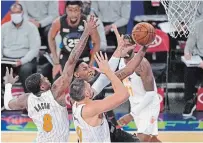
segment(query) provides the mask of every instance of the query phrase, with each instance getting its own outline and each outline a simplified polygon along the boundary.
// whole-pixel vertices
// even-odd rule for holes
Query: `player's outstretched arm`
[[[124,40],[122,35],[121,37],[117,29],[116,25],[113,25],[112,27],[116,36],[118,45],[115,51],[109,61],[110,62],[108,62],[112,71],[115,72],[117,68],[121,57],[127,56],[126,55],[130,50],[134,49],[134,46],[129,47],[125,47],[124,44]],[[110,81],[105,74],[100,74],[100,75],[97,80],[96,80],[92,86],[92,87],[94,91],[94,97],[100,93],[110,82]]]
[[[92,102],[84,107],[83,117],[91,117],[105,112],[113,109],[117,107],[127,100],[129,97],[128,91],[127,90],[122,83],[114,73],[115,72],[112,72],[108,64],[107,55],[103,56],[101,52],[100,51],[100,55],[97,53],[95,57],[95,59],[99,67],[100,71],[101,71],[109,78],[111,82],[115,93],[111,96],[109,96],[102,100],[96,100]]]
[[[147,46],[143,46],[133,58],[127,63],[126,67],[124,67],[124,68],[120,70],[115,73],[117,77],[121,80],[125,79],[127,77],[132,74],[133,74],[133,73],[137,67],[138,67],[145,55],[146,51],[148,47]]]
[[[74,69],[77,62],[77,61],[81,55],[84,49],[88,39],[91,34],[92,30],[96,28],[97,27],[96,22],[96,20],[94,20],[94,16],[91,16],[90,20],[86,22],[87,21],[83,21],[85,22],[85,29],[81,37],[79,42],[71,52],[70,56],[69,57],[67,62],[66,63],[63,71],[61,77],[58,78],[53,84],[52,88],[52,92],[53,92],[55,97],[57,98],[64,93],[64,92],[69,86],[72,80],[73,76]]]
[[[5,88],[4,99],[4,103],[5,109],[10,110],[16,110],[25,109],[27,106],[28,93],[24,94],[21,95],[16,98],[13,98],[12,95],[12,91],[11,93],[12,87],[12,85],[18,80],[18,76],[14,77],[13,76],[13,70],[11,67],[10,71],[10,73],[8,68],[7,66],[6,70],[5,85],[6,83]]]

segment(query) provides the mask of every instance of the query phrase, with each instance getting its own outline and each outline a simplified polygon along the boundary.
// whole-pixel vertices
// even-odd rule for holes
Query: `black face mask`
[[[83,3],[83,7],[82,10],[83,14],[88,15],[90,14],[91,8],[91,4],[89,3]]]

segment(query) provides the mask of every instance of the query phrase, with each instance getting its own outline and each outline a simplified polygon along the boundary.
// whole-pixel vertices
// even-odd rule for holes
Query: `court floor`
[[[159,139],[163,142],[203,142],[203,132],[194,132],[196,131],[190,132],[180,132],[174,131],[176,132],[166,131],[162,131],[160,132],[159,133]],[[2,142],[33,142],[35,140],[36,136],[36,132],[11,132],[13,131],[9,132],[8,131],[4,132],[1,132]],[[75,132],[71,132],[70,135],[69,142],[75,142],[77,138]],[[133,133],[132,131],[131,133]]]

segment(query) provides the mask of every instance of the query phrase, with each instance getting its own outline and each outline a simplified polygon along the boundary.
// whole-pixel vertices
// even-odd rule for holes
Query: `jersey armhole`
[[[83,118],[82,113],[84,105],[81,107],[81,110],[80,115],[83,120]]]

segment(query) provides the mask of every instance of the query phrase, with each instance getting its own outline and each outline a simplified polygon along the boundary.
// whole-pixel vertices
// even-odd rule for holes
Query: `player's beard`
[[[132,50],[130,50],[124,58],[125,59],[127,59],[132,58],[133,54],[134,51]]]
[[[79,23],[80,18],[74,18],[74,21],[73,19],[72,21],[73,18],[69,18],[69,21],[68,19],[70,26],[74,27],[78,25]]]
[[[74,20],[71,20],[70,18],[70,23],[72,24],[76,24],[78,19]]]

